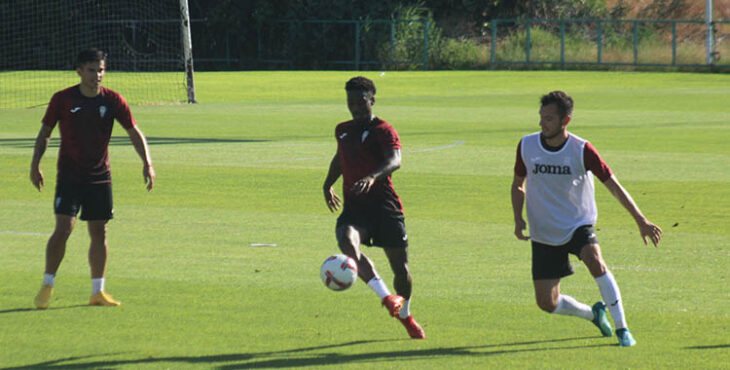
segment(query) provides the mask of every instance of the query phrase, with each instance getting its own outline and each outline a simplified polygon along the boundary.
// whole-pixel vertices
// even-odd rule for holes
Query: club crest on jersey
[[[99,113],[102,118],[105,116],[107,110],[106,106],[102,105],[99,108]]]
[[[532,171],[533,174],[548,174],[567,175],[571,175],[571,171],[570,166],[564,165],[563,166],[557,165],[549,165],[536,163]]]

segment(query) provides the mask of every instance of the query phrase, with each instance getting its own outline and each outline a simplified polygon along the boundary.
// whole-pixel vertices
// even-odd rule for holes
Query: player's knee
[[[601,253],[600,248],[597,244],[590,244],[582,249],[580,253],[580,258],[586,263],[592,263],[602,261],[602,257]]]
[[[53,239],[63,241],[67,240],[71,234],[72,230],[72,227],[56,227],[51,237]]]
[[[605,262],[601,257],[600,253],[590,253],[584,261],[584,263],[588,269],[592,276],[597,277],[604,275],[606,273],[607,269]]]
[[[409,269],[407,264],[394,264],[392,269],[395,277],[401,279],[411,280],[411,277]]]
[[[590,272],[593,277],[599,277],[604,275],[607,271],[606,264],[602,261],[597,261],[587,266]]]
[[[358,261],[360,256],[358,252],[358,248],[353,242],[353,241],[347,238],[342,239],[338,239],[338,245],[341,252],[346,255]]]
[[[355,249],[359,246],[360,242],[360,236],[357,231],[351,227],[343,226],[336,229],[336,238],[340,247],[346,246],[350,248]]]
[[[394,280],[397,282],[401,282],[409,284],[413,283],[412,282],[412,277],[408,271],[409,270],[402,270],[404,271],[394,272]]]
[[[90,232],[89,234],[92,244],[105,244],[106,242],[106,230],[96,230],[98,231]]]

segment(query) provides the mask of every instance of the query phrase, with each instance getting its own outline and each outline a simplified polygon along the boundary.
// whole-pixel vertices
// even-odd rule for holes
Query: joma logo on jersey
[[[532,174],[549,174],[566,175],[570,175],[571,171],[570,166],[564,165],[565,166],[554,165],[550,165],[540,164],[536,163],[533,169]]]

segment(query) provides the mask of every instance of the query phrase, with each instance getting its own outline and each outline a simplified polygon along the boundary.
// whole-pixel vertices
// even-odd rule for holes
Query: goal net
[[[79,83],[79,78],[75,72],[75,61],[79,50],[95,47],[107,52],[107,71],[103,85],[124,95],[130,104],[154,104],[186,101],[186,78],[181,37],[181,22],[179,0],[0,0],[0,109],[33,107],[46,105],[54,92]]]

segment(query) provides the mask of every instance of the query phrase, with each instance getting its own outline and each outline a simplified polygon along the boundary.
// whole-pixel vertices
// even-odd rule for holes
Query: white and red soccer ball
[[[329,257],[324,261],[321,267],[321,276],[322,280],[327,287],[333,290],[338,291],[344,290],[353,285],[357,278],[357,264],[355,260],[343,254],[337,254]]]

